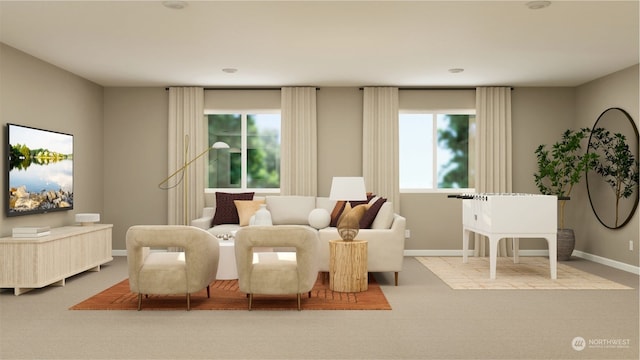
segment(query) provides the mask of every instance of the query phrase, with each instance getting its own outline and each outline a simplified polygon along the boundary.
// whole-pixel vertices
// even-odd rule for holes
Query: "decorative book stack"
[[[48,235],[50,235],[50,226],[45,226],[43,227],[19,227],[13,228],[12,233],[12,237],[17,238],[36,238]]]

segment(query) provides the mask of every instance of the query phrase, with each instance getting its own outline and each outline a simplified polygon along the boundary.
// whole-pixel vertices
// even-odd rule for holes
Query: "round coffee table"
[[[235,246],[234,239],[235,238],[231,237],[227,240],[219,239],[219,257],[218,268],[217,272],[216,279],[221,280],[228,280],[237,279],[238,277],[235,254]]]

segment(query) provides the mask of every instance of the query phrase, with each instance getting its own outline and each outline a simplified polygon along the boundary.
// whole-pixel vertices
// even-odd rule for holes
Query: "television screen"
[[[13,124],[8,124],[8,163],[7,216],[13,216],[73,209],[73,135]]]

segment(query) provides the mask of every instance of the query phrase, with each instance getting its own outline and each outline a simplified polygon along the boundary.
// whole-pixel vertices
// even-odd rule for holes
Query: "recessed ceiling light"
[[[547,7],[551,5],[551,1],[530,1],[525,4],[529,9],[534,10],[542,9]]]
[[[184,9],[184,8],[188,6],[188,3],[185,1],[179,1],[174,0],[170,1],[163,1],[162,4],[164,6],[171,9],[178,10]]]
[[[451,73],[460,73],[464,71],[464,69],[462,68],[452,68],[448,70]]]
[[[226,73],[234,73],[238,71],[238,69],[234,68],[223,68],[222,71]]]

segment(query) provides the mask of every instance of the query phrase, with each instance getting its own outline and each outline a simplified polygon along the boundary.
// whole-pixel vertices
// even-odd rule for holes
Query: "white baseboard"
[[[601,264],[608,266],[638,275],[640,275],[640,267],[624,263],[595,255],[576,250],[575,249],[572,255],[578,257]]]
[[[628,264],[591,254],[576,250],[575,249],[572,255],[581,258],[634,274],[640,275],[640,267]],[[405,250],[403,255],[412,257],[415,256],[462,256],[462,250]],[[519,256],[548,256],[548,250],[519,250]],[[473,256],[473,250],[468,250],[467,256]]]
[[[112,250],[112,256],[127,256],[127,254],[126,250]]]
[[[640,267],[631,265],[614,260],[576,250],[575,249],[572,255],[581,258],[634,274],[640,275]],[[415,256],[462,256],[462,250],[455,250],[404,250],[404,256],[414,257]],[[548,256],[548,250],[520,250],[519,255],[522,256]],[[112,250],[112,256],[127,256],[126,250]],[[473,250],[468,250],[468,256],[473,256]]]

